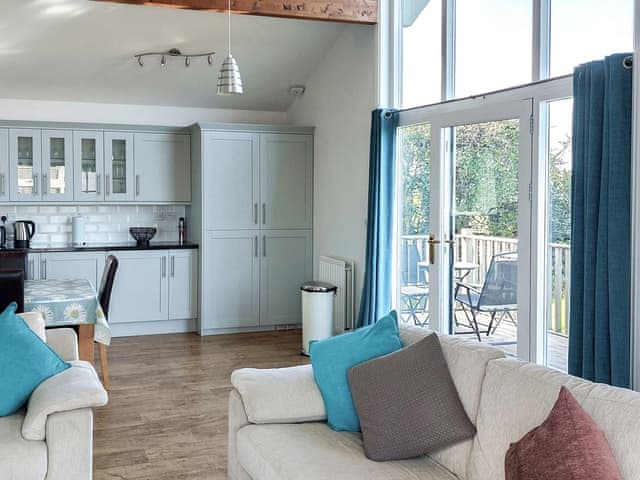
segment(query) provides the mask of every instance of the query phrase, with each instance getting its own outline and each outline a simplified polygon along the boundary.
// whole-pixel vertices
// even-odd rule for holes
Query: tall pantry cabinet
[[[189,211],[189,239],[198,242],[201,247],[200,292],[200,334],[207,334],[295,325],[300,323],[300,284],[312,278],[313,167],[313,129],[261,126],[197,125],[192,132],[192,168],[193,204]]]

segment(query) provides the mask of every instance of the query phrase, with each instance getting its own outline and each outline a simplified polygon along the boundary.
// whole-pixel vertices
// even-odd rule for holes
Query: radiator
[[[336,296],[334,306],[334,332],[338,334],[355,328],[354,289],[354,262],[352,261],[337,257],[330,257],[320,256],[319,261],[319,280],[331,283],[337,286]]]

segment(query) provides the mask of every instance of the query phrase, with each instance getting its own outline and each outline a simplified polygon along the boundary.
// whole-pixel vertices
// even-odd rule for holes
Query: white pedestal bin
[[[304,355],[309,355],[309,342],[312,340],[320,340],[333,336],[333,330],[334,301],[337,288],[335,285],[325,282],[312,281],[306,283],[301,286],[302,298],[302,348],[301,350]]]

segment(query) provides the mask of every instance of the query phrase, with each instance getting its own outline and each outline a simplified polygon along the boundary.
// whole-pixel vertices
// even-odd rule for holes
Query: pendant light
[[[217,85],[217,95],[239,95],[243,94],[243,88],[242,81],[238,65],[231,53],[231,0],[228,0],[228,55],[225,60],[224,60],[219,73]]]

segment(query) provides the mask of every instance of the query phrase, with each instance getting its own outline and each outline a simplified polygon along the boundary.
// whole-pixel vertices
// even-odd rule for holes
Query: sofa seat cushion
[[[364,454],[361,434],[352,432],[337,432],[332,430],[324,423],[306,423],[302,424],[248,425],[239,430],[237,437],[238,456],[241,465],[254,480],[300,480],[313,478],[315,480],[350,480],[354,479],[381,480],[421,479],[434,480],[456,480],[454,475],[429,457],[423,457],[407,460],[384,462],[377,462],[367,459]]]
[[[16,414],[0,418],[0,478],[7,479],[34,480],[43,480],[47,472],[47,448],[44,441],[26,441],[21,434],[21,428],[25,417],[21,412]]]

